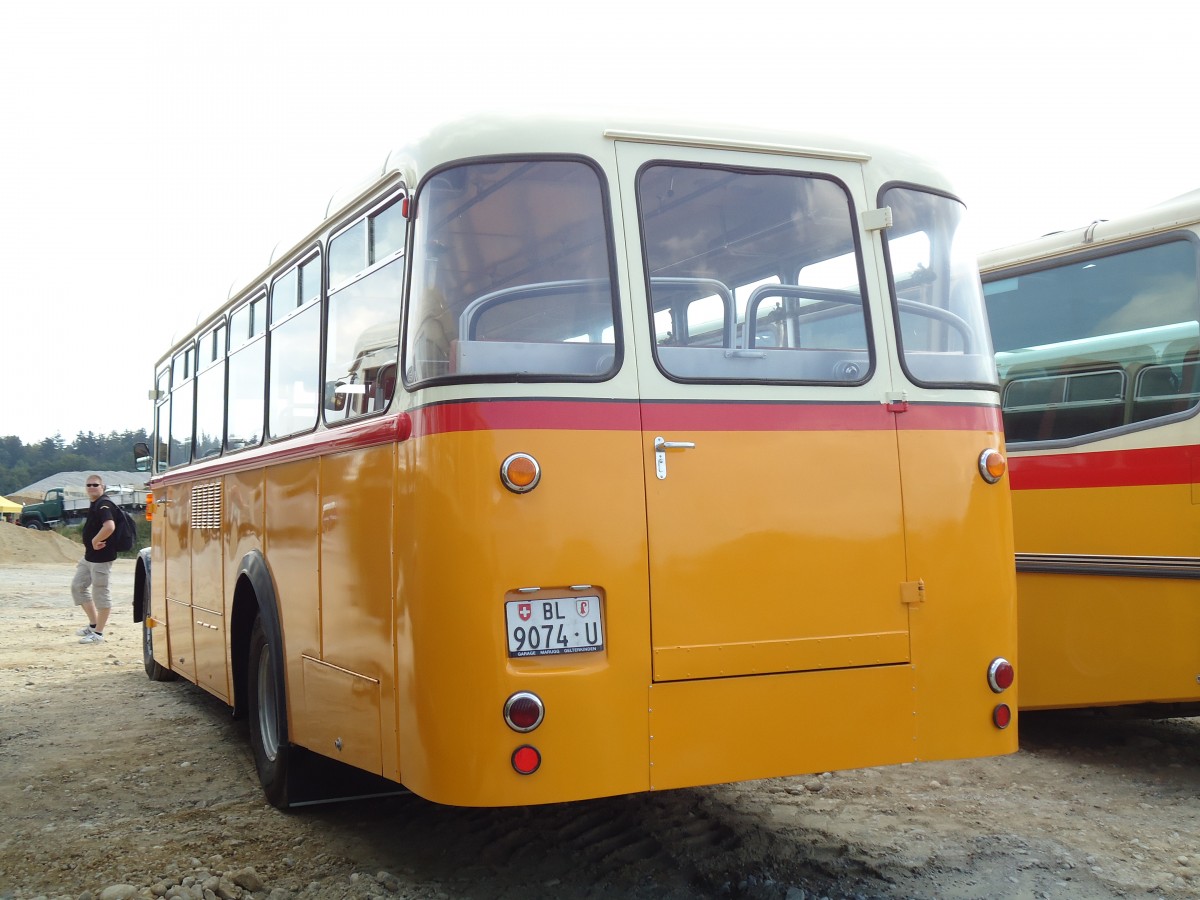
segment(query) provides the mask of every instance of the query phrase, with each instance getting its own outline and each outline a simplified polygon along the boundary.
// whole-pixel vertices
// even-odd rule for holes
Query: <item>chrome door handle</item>
[[[672,449],[694,449],[696,445],[690,441],[668,441],[659,435],[654,440],[656,475],[659,480],[666,479],[666,451]]]

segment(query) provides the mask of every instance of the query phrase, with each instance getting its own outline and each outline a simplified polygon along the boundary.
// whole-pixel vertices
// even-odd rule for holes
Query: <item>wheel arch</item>
[[[235,717],[246,715],[248,690],[247,678],[250,637],[255,619],[260,619],[266,637],[282,654],[283,642],[277,595],[267,562],[260,550],[254,550],[244,556],[239,565],[235,582],[230,628],[230,650],[232,666]],[[279,697],[285,697],[284,668],[280,657],[280,664],[276,666],[277,690]]]
[[[135,564],[134,590],[133,597],[133,623],[141,623],[151,612],[148,602],[150,584],[151,564],[151,553],[150,548],[144,548],[138,552]]]

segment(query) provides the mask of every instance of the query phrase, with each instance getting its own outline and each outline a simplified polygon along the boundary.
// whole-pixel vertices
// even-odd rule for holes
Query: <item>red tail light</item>
[[[987,676],[989,686],[994,693],[1001,693],[1011,687],[1015,678],[1015,670],[1011,663],[1004,658],[998,657],[991,662],[988,669]]]
[[[524,733],[534,730],[542,723],[545,713],[544,705],[538,696],[529,692],[518,692],[509,697],[505,704],[503,712],[504,719],[508,726],[517,732]]]

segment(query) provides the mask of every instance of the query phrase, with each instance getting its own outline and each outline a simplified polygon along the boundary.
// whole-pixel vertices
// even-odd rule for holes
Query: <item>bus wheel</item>
[[[176,673],[158,663],[153,657],[153,629],[148,626],[144,617],[142,623],[143,641],[143,658],[145,671],[149,679],[156,682],[174,681],[177,677]]]
[[[262,627],[261,619],[256,619],[251,632],[249,644],[247,705],[251,746],[259,779],[269,802],[282,810],[288,806],[288,773],[291,751],[287,741],[286,711],[281,668],[282,658],[279,648],[274,647]]]

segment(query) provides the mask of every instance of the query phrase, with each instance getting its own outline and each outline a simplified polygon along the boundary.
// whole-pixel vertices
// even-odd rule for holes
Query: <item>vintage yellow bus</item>
[[[335,792],[312,764],[331,759],[444,805],[525,805],[915,760],[1014,752],[1015,583],[1010,508],[996,379],[975,255],[961,235],[964,209],[937,170],[890,148],[789,134],[577,121],[474,119],[440,128],[386,159],[376,179],[330,202],[325,220],[283,251],[160,359],[156,369],[152,548],[139,559],[135,602],[150,678],[184,677],[247,715],[258,772],[270,801],[283,807]]]
[[[1200,197],[1200,190],[1135,215],[1045,237],[981,256],[980,263],[1000,378],[1013,488],[1023,709],[1109,707],[1160,715],[1200,713],[1200,602],[1196,599],[1200,569],[1200,430],[1196,417],[1200,391],[1200,295],[1196,279]]]

